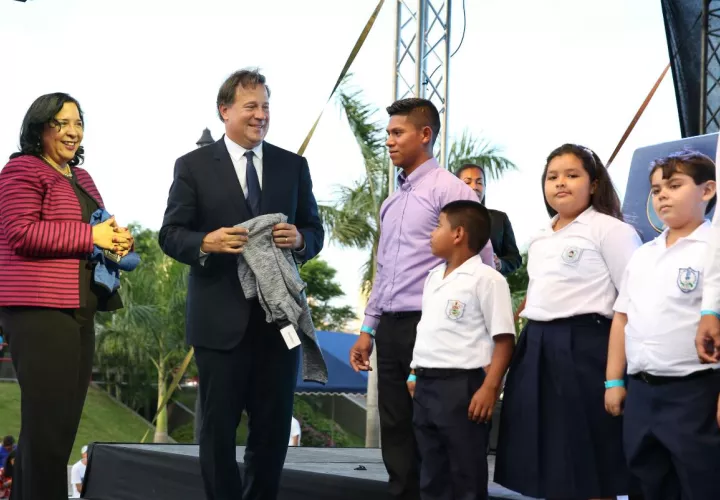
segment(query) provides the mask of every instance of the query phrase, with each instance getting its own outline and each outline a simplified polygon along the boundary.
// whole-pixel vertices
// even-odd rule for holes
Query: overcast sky
[[[30,0],[26,3],[0,1],[0,91],[6,97],[0,122],[0,158],[7,158],[17,147],[20,124],[29,104],[41,94],[58,91],[69,92],[80,101],[86,114],[86,164],[110,209],[122,223],[134,221],[157,230],[161,223],[175,159],[192,149],[206,126],[218,140],[224,130],[214,108],[217,89],[227,75],[240,67],[260,66],[272,89],[272,120],[267,140],[287,149],[297,151],[323,104],[377,0],[261,0],[167,0],[110,2],[95,0]],[[605,161],[668,60],[660,3],[656,0],[469,0],[466,5],[467,27],[464,43],[451,62],[449,128],[451,137],[460,135],[465,128],[503,148],[520,170],[488,186],[488,206],[508,212],[521,246],[546,220],[539,179],[547,153],[564,142],[578,142],[594,149]],[[360,154],[338,108],[331,103],[306,153],[319,202],[331,202],[337,185],[350,184],[363,174]],[[388,0],[351,71],[369,103],[381,110],[390,103],[394,41],[394,0]],[[623,194],[632,153],[636,147],[680,138],[672,79],[669,73],[611,170],[617,189]],[[360,269],[366,254],[327,245],[321,256],[336,268],[349,304],[357,306]],[[453,0],[453,49],[460,40],[463,13],[461,0]]]

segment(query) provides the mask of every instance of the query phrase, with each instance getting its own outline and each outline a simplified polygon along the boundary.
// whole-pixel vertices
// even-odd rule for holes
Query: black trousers
[[[413,402],[408,391],[406,382],[409,375],[416,335],[416,328],[420,318],[420,312],[408,313],[386,314],[382,316],[376,332],[377,361],[378,369],[378,391],[382,457],[389,476],[389,491],[393,498],[407,500],[416,500],[420,498],[419,485],[419,456],[412,423],[413,413]]]
[[[645,500],[701,500],[720,499],[720,430],[716,418],[717,403],[720,392],[720,372],[705,377],[673,381],[658,386],[630,377],[625,407],[623,441],[630,471],[640,480]]]
[[[414,398],[414,425],[421,457],[420,488],[422,500],[488,500],[488,474],[487,451],[490,426],[486,423],[475,423],[468,418],[468,411],[472,397],[485,380],[484,370],[480,368],[475,370],[416,370],[417,376]]]
[[[256,302],[252,307],[248,327],[240,343],[232,350],[216,350],[195,346],[195,357],[199,372],[200,394],[202,409],[202,420],[200,434],[200,463],[207,500],[273,500],[277,497],[281,475],[288,447],[300,348],[289,350],[276,327],[266,323],[264,313]],[[247,410],[249,431],[244,460],[244,477],[241,477],[236,459],[236,432],[243,410]]]
[[[9,340],[11,354],[21,391],[21,429],[17,448],[11,499],[16,500],[67,500],[67,468],[80,420],[91,376],[95,343],[94,320],[94,309],[69,310],[23,307],[0,308],[0,323]]]

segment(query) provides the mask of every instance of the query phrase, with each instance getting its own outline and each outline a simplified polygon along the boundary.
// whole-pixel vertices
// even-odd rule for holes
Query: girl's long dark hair
[[[26,113],[22,125],[20,135],[20,151],[11,155],[10,159],[24,155],[32,155],[38,157],[43,156],[42,141],[42,136],[46,125],[53,127],[59,127],[54,118],[61,110],[64,104],[70,102],[77,106],[81,119],[84,124],[84,115],[78,101],[66,93],[53,93],[40,96],[34,101]],[[71,166],[76,166],[83,163],[84,157],[84,149],[81,145],[77,150],[74,158],[67,163]]]
[[[566,154],[572,154],[581,160],[583,167],[590,177],[590,183],[595,182],[595,189],[590,199],[590,205],[599,212],[623,221],[620,201],[607,170],[598,156],[591,149],[575,144],[564,144],[551,152],[547,159],[542,176],[541,183],[543,190],[543,196],[548,214],[553,218],[557,213],[549,204],[544,195],[544,186],[549,164],[554,158]]]

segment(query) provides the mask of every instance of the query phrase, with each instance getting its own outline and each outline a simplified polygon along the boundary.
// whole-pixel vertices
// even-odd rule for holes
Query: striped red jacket
[[[61,174],[34,156],[25,155],[10,160],[0,173],[0,306],[34,306],[58,308],[76,308],[80,307],[79,276],[80,258],[91,254],[93,250],[92,230],[90,225],[82,221],[81,206],[71,185]],[[82,168],[72,167],[78,184],[103,207],[102,199],[90,175]]]

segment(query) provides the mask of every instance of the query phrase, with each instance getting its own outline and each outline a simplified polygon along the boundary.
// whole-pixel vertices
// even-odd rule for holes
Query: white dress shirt
[[[247,168],[247,159],[244,154],[249,150],[235,143],[225,135],[224,140],[226,146],[245,196],[247,196],[247,178],[246,174]],[[253,163],[255,167],[259,181],[260,187],[262,190],[263,176],[263,158],[262,143],[251,150],[254,154]]]
[[[609,318],[613,317],[613,307],[627,263],[642,241],[632,226],[615,218],[598,212],[591,206],[572,222],[558,231],[552,228],[557,216],[537,235],[531,241],[528,252],[528,269],[529,281],[526,304],[521,316],[534,321],[550,321],[584,314],[597,313]]]
[[[422,316],[418,325],[411,368],[445,368],[476,369],[490,364],[494,347],[493,336],[515,333],[511,295],[506,279],[494,269],[484,264],[479,254],[471,258],[445,277],[446,263],[433,268],[426,279],[422,299]]]
[[[720,368],[720,364],[714,365],[704,365],[699,362],[694,342],[695,334],[699,321],[704,285],[704,272],[705,258],[711,235],[711,224],[707,221],[687,237],[681,238],[671,247],[666,247],[667,229],[655,239],[642,246],[631,259],[626,269],[620,293],[614,307],[616,311],[627,314],[628,322],[625,331],[626,354],[629,374],[644,372],[659,376],[685,376],[697,371],[712,368]]]
[[[227,135],[223,136],[224,141],[232,162],[244,195],[247,197],[247,160],[245,154],[248,150],[229,139]],[[253,161],[257,174],[261,191],[263,179],[262,175],[263,169],[263,160],[262,141],[259,145],[252,149],[254,156]],[[204,267],[208,254],[200,250],[200,257],[199,262]]]

